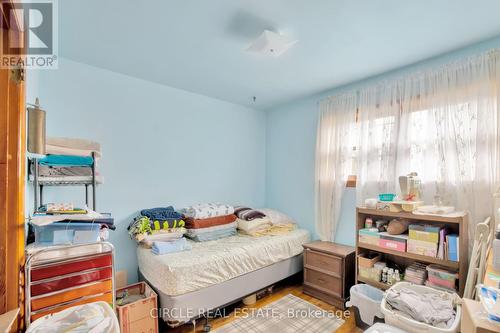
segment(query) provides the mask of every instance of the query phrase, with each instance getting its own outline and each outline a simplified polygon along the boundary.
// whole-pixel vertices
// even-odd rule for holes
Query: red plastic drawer
[[[31,272],[31,281],[37,281],[49,278],[83,271],[103,267],[107,267],[112,265],[112,254],[105,254],[107,255],[96,256],[64,263],[56,264],[58,263],[49,266],[45,266],[41,268],[33,268]]]
[[[86,298],[86,299],[73,302],[64,304],[64,305],[54,307],[49,310],[43,310],[36,312],[32,313],[30,322],[35,320],[46,315],[58,312],[68,308],[74,306],[100,301],[103,301],[112,304],[113,302],[113,295],[111,292],[105,294],[93,297]]]
[[[111,292],[113,287],[111,278],[108,280],[89,284],[73,289],[65,290],[44,296],[36,297],[31,300],[31,307],[32,311],[40,310],[47,307],[51,307],[59,304],[75,300],[85,297]]]
[[[87,283],[112,278],[112,267],[102,269],[84,272],[54,280],[42,282],[35,284],[31,284],[31,296],[36,296],[80,285]]]

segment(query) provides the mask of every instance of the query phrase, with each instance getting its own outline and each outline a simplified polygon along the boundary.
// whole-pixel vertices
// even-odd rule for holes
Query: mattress
[[[223,282],[298,255],[303,251],[302,245],[310,240],[309,231],[298,229],[289,233],[277,236],[271,236],[255,237],[240,235],[207,242],[191,242],[193,248],[189,251],[158,256],[152,254],[150,249],[138,247],[137,253],[140,273],[157,289],[166,295],[174,296],[185,294]]]

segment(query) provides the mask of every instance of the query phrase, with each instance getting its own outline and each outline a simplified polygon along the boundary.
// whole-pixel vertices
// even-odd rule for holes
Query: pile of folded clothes
[[[207,203],[190,206],[181,210],[186,217],[186,227],[187,229],[186,236],[193,240],[198,242],[209,241],[236,235],[236,217],[234,214],[234,208],[230,205],[215,203]]]
[[[272,226],[271,220],[263,212],[247,207],[239,206],[235,208],[235,214],[237,217],[237,226],[240,233],[252,236],[261,236],[267,234],[271,230]]]
[[[270,209],[263,209],[257,210],[247,207],[239,206],[235,208],[235,214],[237,217],[237,226],[240,233],[256,237],[258,236],[273,235],[277,235],[289,232],[295,229],[296,225],[294,221],[284,214]]]
[[[92,167],[95,163],[96,177],[97,183],[102,183],[102,179],[98,169],[98,161],[101,156],[100,147],[99,143],[82,139],[64,138],[52,138],[48,137],[46,145],[46,152],[47,156],[39,160],[39,180],[47,182],[88,182],[92,181]],[[34,179],[34,166],[31,167],[30,174],[30,180]]]
[[[130,236],[139,243],[144,246],[153,248],[153,253],[158,254],[163,254],[182,251],[190,249],[190,246],[183,237],[186,232],[184,215],[176,211],[172,206],[141,210],[139,215],[132,221],[128,227],[128,231]]]

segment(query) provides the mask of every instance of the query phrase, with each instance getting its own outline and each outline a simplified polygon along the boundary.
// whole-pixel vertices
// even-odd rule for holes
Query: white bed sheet
[[[298,229],[286,234],[275,236],[252,237],[243,235],[234,236],[209,242],[191,242],[193,250],[157,256],[152,254],[150,249],[138,247],[137,253],[139,268],[143,276],[157,289],[167,295],[175,296],[189,293],[215,284],[220,283],[297,255],[303,252],[302,244],[307,243],[310,239],[309,231]]]

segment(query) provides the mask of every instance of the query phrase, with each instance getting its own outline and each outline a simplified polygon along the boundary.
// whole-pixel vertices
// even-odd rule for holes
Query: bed
[[[153,255],[149,249],[139,247],[137,251],[140,277],[147,281],[159,295],[161,311],[159,315],[171,326],[177,326],[210,311],[232,303],[244,297],[301,271],[302,267],[302,245],[310,240],[309,231],[298,229],[289,233],[277,236],[252,237],[240,235],[209,242],[192,242],[193,249],[189,251],[158,256]]]

